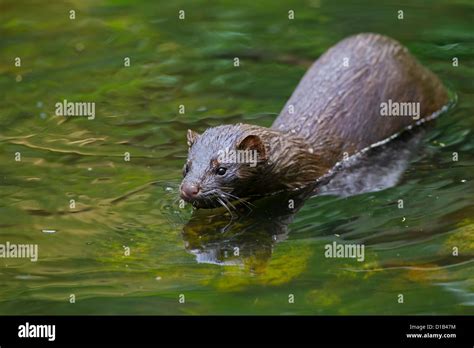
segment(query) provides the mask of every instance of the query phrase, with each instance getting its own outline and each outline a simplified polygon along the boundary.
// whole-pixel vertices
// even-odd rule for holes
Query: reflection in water
[[[196,259],[199,263],[234,264],[243,264],[248,259],[253,258],[258,262],[268,260],[272,253],[273,244],[286,239],[288,231],[288,227],[297,211],[303,206],[305,200],[312,195],[310,190],[295,192],[268,197],[255,202],[251,210],[243,205],[236,206],[239,212],[232,217],[222,209],[206,210],[197,210],[184,228],[183,234],[186,244],[186,249],[196,255]]]
[[[327,175],[312,187],[297,191],[284,193],[264,198],[252,203],[251,209],[242,204],[234,204],[237,209],[233,217],[222,208],[210,210],[201,209],[195,211],[190,220],[183,229],[183,236],[187,250],[195,255],[197,263],[208,263],[224,265],[263,264],[270,259],[274,245],[287,238],[288,226],[308,198],[317,195],[328,195],[347,196],[370,192],[379,191],[396,185],[406,168],[412,156],[417,150],[425,132],[425,128],[420,128],[404,133],[387,143],[367,150],[349,158],[335,167],[331,173]]]

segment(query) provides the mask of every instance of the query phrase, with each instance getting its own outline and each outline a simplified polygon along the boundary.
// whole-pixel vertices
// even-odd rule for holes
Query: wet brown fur
[[[393,39],[377,34],[360,34],[345,39],[331,48],[314,63],[304,76],[271,128],[242,124],[223,126],[211,128],[201,135],[188,131],[189,156],[188,163],[198,162],[205,158],[207,163],[213,160],[217,151],[226,147],[245,149],[256,149],[260,152],[259,163],[255,168],[242,164],[234,168],[233,177],[227,180],[213,177],[213,172],[198,163],[184,179],[198,183],[206,190],[218,188],[241,197],[267,194],[276,191],[304,187],[326,173],[345,155],[351,155],[400,131],[416,121],[410,116],[380,116],[380,104],[390,99],[395,102],[420,102],[420,119],[430,116],[448,103],[448,94],[441,82],[435,75],[416,61],[406,48]],[[344,58],[348,58],[348,67],[344,66]]]

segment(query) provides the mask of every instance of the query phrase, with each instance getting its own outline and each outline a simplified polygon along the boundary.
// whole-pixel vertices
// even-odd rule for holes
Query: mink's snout
[[[180,195],[185,201],[192,202],[198,195],[200,191],[200,186],[197,184],[189,183],[185,182],[181,184],[180,191]]]

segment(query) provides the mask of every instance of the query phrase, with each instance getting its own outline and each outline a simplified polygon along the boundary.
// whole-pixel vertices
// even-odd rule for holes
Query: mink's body
[[[197,207],[213,207],[242,198],[264,195],[282,190],[301,188],[313,183],[344,158],[400,132],[420,119],[426,118],[438,111],[449,101],[447,91],[436,76],[417,62],[403,46],[393,39],[375,34],[360,34],[346,39],[331,48],[316,61],[302,79],[271,128],[242,124],[220,126],[207,129],[202,135],[188,130],[189,152],[180,195]],[[245,163],[219,163],[218,154],[227,149],[257,152],[259,161],[255,168]],[[381,116],[381,105],[388,102],[403,103],[419,103],[419,117],[401,116]]]

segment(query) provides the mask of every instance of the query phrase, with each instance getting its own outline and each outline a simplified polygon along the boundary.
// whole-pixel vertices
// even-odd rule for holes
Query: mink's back
[[[344,152],[351,154],[393,135],[416,121],[410,116],[381,116],[381,104],[390,100],[394,102],[420,102],[420,118],[426,117],[441,109],[448,101],[448,94],[439,79],[430,71],[417,62],[404,46],[392,39],[378,34],[359,34],[343,40],[331,48],[314,63],[304,76],[272,126],[273,129],[293,134],[304,139],[317,150],[325,152],[337,161]]]

